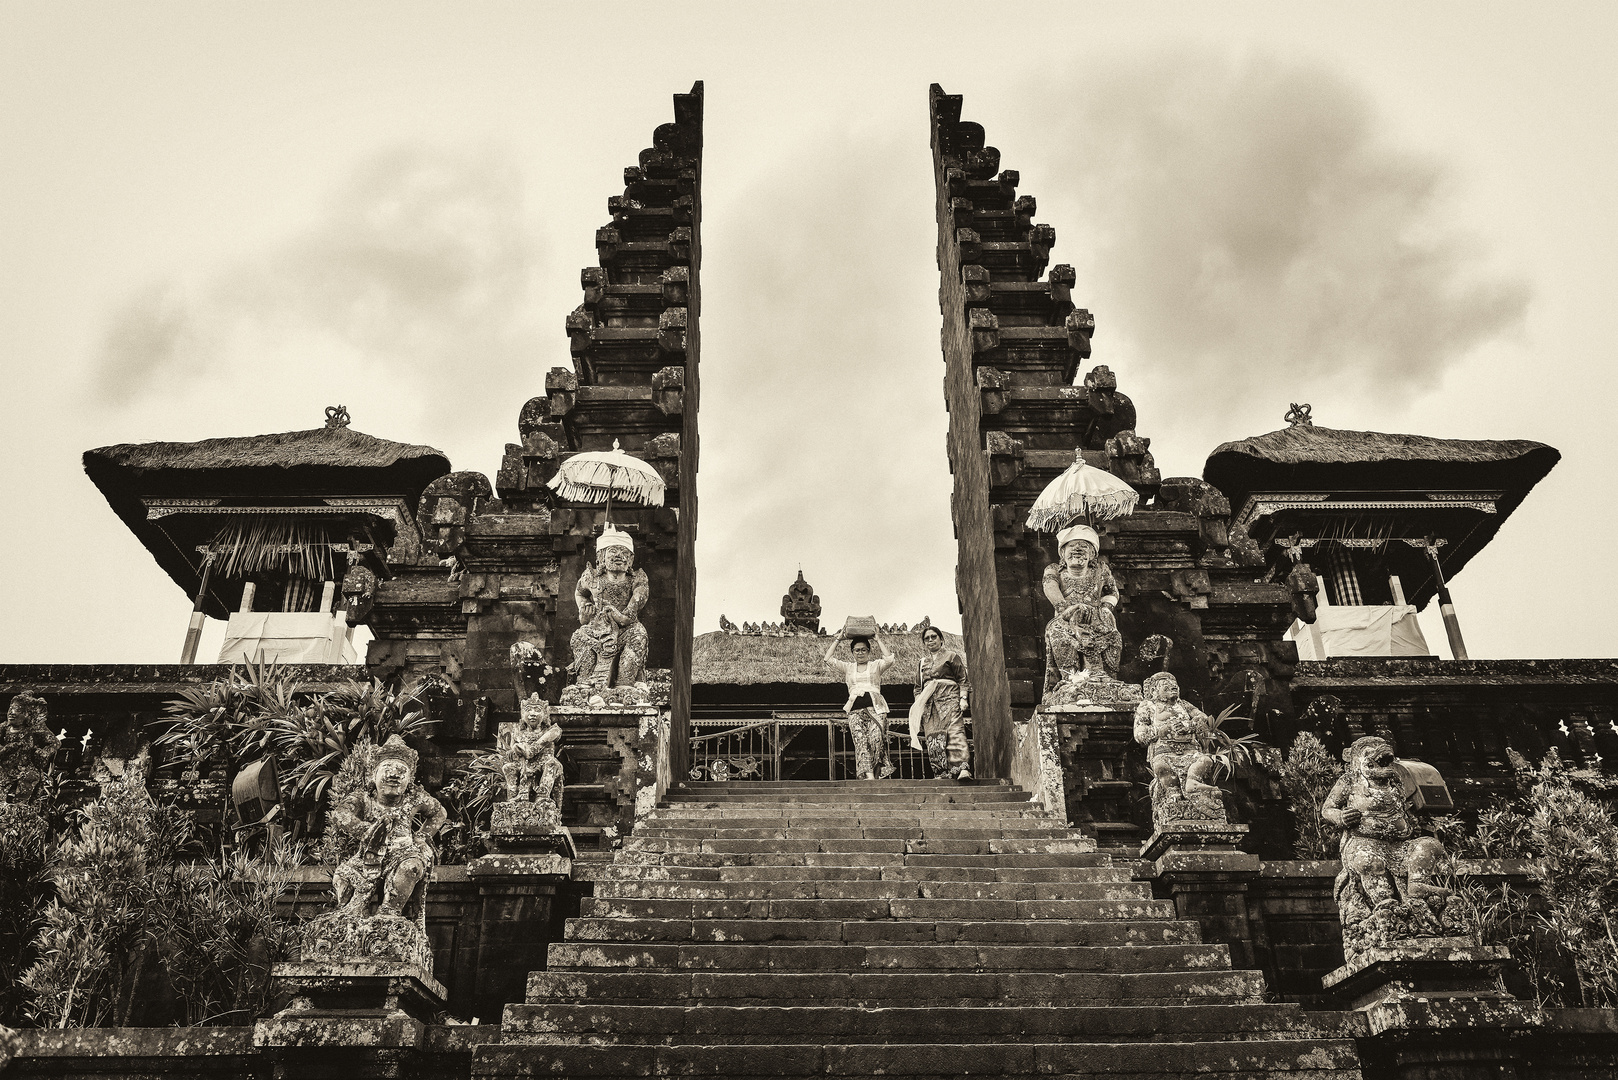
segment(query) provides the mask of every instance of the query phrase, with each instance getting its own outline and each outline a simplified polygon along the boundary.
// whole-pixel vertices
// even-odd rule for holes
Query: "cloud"
[[[1079,218],[1080,229],[1062,228],[1056,257],[1079,262],[1081,293],[1099,315],[1098,351],[1115,331],[1157,373],[1174,404],[1228,405],[1250,393],[1255,384],[1330,384],[1349,392],[1432,387],[1449,365],[1483,342],[1519,325],[1530,297],[1525,281],[1493,269],[1482,244],[1449,221],[1451,173],[1441,159],[1393,146],[1365,93],[1324,69],[1262,56],[1245,59],[1183,51],[1100,61],[1043,92],[1049,119],[1035,154],[1015,154],[1031,189],[1048,195],[1042,219],[1058,205]]]
[[[97,365],[97,386],[105,400],[120,405],[189,377],[226,377],[234,365],[267,364],[312,338],[376,372],[467,405],[481,383],[512,374],[558,332],[542,336],[535,320],[534,282],[540,247],[523,215],[522,176],[514,165],[494,155],[466,156],[418,147],[395,147],[364,161],[330,199],[312,226],[276,249],[254,254],[192,281],[158,281],[138,291],[113,316],[103,339]],[[474,364],[479,378],[465,378]]]

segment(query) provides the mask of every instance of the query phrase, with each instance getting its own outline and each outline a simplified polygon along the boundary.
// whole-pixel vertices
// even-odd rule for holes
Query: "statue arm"
[[[1119,601],[1119,591],[1114,577],[1109,567],[1103,567],[1099,601],[1115,608]]]
[[[637,568],[632,575],[632,593],[628,608],[624,613],[629,621],[633,621],[638,617],[638,613],[645,604],[649,598],[649,580],[645,571]]]
[[[562,734],[562,730],[560,724],[552,723],[544,731],[541,735],[539,741],[540,747],[552,747],[559,742]]]
[[[433,796],[423,793],[416,809],[420,822],[418,839],[432,839],[447,819],[447,812],[440,802]]]
[[[1135,741],[1143,745],[1147,745],[1152,741],[1155,724],[1151,704],[1143,702],[1135,709],[1133,730]]]
[[[1057,564],[1051,564],[1046,567],[1043,575],[1042,590],[1047,600],[1053,607],[1057,618],[1065,618],[1064,610],[1067,606],[1067,600],[1062,590],[1059,576],[1060,572]]]
[[[1350,810],[1347,805],[1350,789],[1350,780],[1345,776],[1338,779],[1324,801],[1320,812],[1323,819],[1342,828],[1351,828],[1358,823],[1362,815],[1358,811]],[[1349,815],[1353,815],[1353,821],[1347,820]]]
[[[579,579],[575,589],[575,600],[579,613],[581,623],[587,623],[595,617],[596,609],[593,599],[593,574],[591,568],[586,567]]]

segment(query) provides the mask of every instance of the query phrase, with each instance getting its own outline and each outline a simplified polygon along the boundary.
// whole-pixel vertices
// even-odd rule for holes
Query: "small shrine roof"
[[[429,482],[451,470],[448,458],[436,448],[389,441],[344,427],[329,427],[272,434],[207,439],[194,442],[159,442],[113,445],[84,452],[84,470],[111,501],[129,495],[298,495],[302,494],[397,495],[414,501]]]
[[[716,631],[697,635],[693,643],[692,678],[693,684],[723,685],[804,684],[829,685],[843,683],[843,678],[823,661],[832,635],[800,634],[759,634]],[[889,682],[907,681],[924,650],[919,632],[882,634],[895,656],[898,667],[890,669]],[[946,646],[965,656],[961,636],[945,631]]]
[[[1225,443],[1214,450],[1204,467],[1204,479],[1224,492],[1237,512],[1250,494],[1257,491],[1457,490],[1471,488],[1501,490],[1512,507],[1559,462],[1560,453],[1546,444],[1524,440],[1466,440],[1328,428],[1305,422],[1251,438]]]

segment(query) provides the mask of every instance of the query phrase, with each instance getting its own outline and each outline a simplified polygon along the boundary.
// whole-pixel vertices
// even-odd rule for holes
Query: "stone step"
[[[973,900],[1141,900],[1150,899],[1150,886],[1143,882],[1089,883],[1006,881],[981,882],[916,880],[912,879],[824,881],[812,880],[756,881],[734,880],[709,882],[605,879],[597,883],[596,896],[607,898],[659,898],[701,900],[905,899],[910,898]]]
[[[1175,920],[1176,911],[1171,900],[1003,900],[919,898],[726,900],[720,899],[598,897],[581,900],[581,917],[593,919],[753,920],[892,920],[907,923],[917,920],[976,921],[1040,921],[1047,920],[1108,921]]]
[[[718,826],[728,829],[790,829],[844,828],[965,829],[993,834],[1001,829],[1030,827],[1074,832],[1070,826],[1039,811],[991,811],[976,812],[953,810],[923,812],[900,810],[865,811],[861,813],[799,808],[764,817],[758,809],[680,812],[665,807],[643,821],[641,825],[703,828]]]
[[[836,1007],[797,1007],[641,1005],[637,1006],[548,1004],[508,1004],[501,1027],[501,1042],[552,1045],[607,1043],[718,1044],[766,1044],[783,1042],[852,1043],[1043,1042],[1168,1042],[1267,1039],[1291,1041],[1352,1038],[1358,1018],[1352,1013],[1307,1013],[1293,1004],[1139,1006],[1125,1009],[1070,1006],[1011,1009],[898,1007],[870,1010]]]
[[[636,826],[634,838],[682,840],[732,839],[763,839],[786,840],[815,839],[958,840],[984,841],[1000,839],[1011,840],[1044,840],[1090,839],[1077,830],[1065,827],[1033,825],[1025,827],[947,827],[821,826],[780,827],[775,825],[750,827],[671,825],[652,818]]]
[[[915,945],[780,943],[667,944],[563,941],[548,947],[548,970],[616,971],[621,970],[807,974],[811,973],[920,972],[1096,972],[1119,973],[1209,971],[1230,969],[1228,946],[1216,944],[1141,945],[1133,947],[1065,945],[927,944]]]
[[[805,792],[842,792],[879,794],[912,791],[970,791],[1014,788],[1008,779],[974,779],[964,782],[946,779],[911,779],[820,781],[727,781],[685,782],[673,785],[669,790],[676,793],[702,794],[707,793],[743,793],[769,797]]]
[[[1086,838],[1040,838],[932,839],[914,840],[891,838],[795,838],[786,839],[737,837],[698,839],[646,837],[637,834],[625,843],[624,850],[642,852],[706,852],[724,854],[764,853],[776,854],[817,852],[822,853],[874,852],[901,855],[970,855],[1088,853],[1095,850],[1094,842]]]
[[[711,971],[667,972],[611,972],[554,970],[531,972],[527,985],[527,1002],[623,1004],[688,1001],[745,1004],[819,1003],[872,1009],[903,1005],[914,1007],[976,1007],[1065,1006],[1077,1001],[1106,1005],[1175,1004],[1192,999],[1204,1004],[1251,1004],[1261,1002],[1265,989],[1262,975],[1255,971],[1211,971],[1131,973],[1069,972],[966,972],[944,971],[780,973]]]
[[[948,866],[1001,868],[1083,867],[1106,868],[1115,865],[1110,856],[1095,852],[1040,854],[955,855],[901,855],[879,852],[775,853],[730,854],[691,852],[649,854],[631,849],[621,860],[623,865],[663,865],[675,867],[792,866]]]
[[[916,864],[904,859],[873,865],[760,865],[701,867],[672,866],[661,862],[641,864],[614,861],[597,876],[599,880],[646,880],[714,882],[810,880],[825,881],[1050,882],[1102,883],[1131,881],[1130,872],[1109,867],[974,867]]]
[[[808,791],[768,797],[738,793],[684,793],[672,788],[665,797],[668,805],[684,804],[730,806],[754,806],[835,805],[852,809],[900,806],[957,806],[1003,804],[1029,804],[1027,792],[1008,788],[977,789],[959,787],[910,792],[860,793],[829,791]]]
[[[1359,1061],[1353,1041],[1296,1039],[1267,1042],[1105,1042],[870,1044],[823,1044],[550,1046],[543,1069],[545,1075],[612,1077],[690,1075],[740,1077],[815,1076],[840,1077],[957,1077],[964,1074],[1004,1076],[1060,1075],[1089,1077],[1115,1074],[1179,1078],[1192,1074],[1214,1080],[1272,1080],[1277,1072],[1295,1080],[1359,1080]],[[531,1051],[519,1045],[486,1043],[476,1049],[472,1075],[534,1075]]]
[[[1191,921],[1163,919],[1131,920],[1022,919],[990,921],[876,918],[872,919],[788,919],[784,918],[684,919],[605,917],[583,917],[566,920],[565,941],[673,943],[746,943],[801,942],[827,944],[897,944],[936,942],[948,944],[1043,944],[1077,946],[1201,944],[1199,925]]]

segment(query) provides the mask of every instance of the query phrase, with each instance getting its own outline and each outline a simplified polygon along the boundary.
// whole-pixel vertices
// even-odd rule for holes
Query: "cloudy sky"
[[[1541,439],[1565,459],[1453,586],[1473,656],[1614,655],[1618,646],[1603,570],[1615,539],[1612,347],[1617,338],[1618,8],[1608,3],[869,4],[0,3],[0,360],[9,408],[0,432],[0,486],[10,555],[0,581],[0,662],[173,661],[190,605],[116,518],[79,468],[81,450],[110,443],[250,434],[319,426],[326,404],[346,403],[359,431],[443,448],[457,468],[495,473],[522,404],[568,356],[563,324],[621,175],[694,79],[706,80],[702,462],[698,626],[770,618],[801,563],[835,623],[852,612],[956,626],[926,101],[930,81],[960,95],[1058,234],[1052,260],[1077,267],[1075,298],[1097,315],[1095,354],[1133,398],[1164,475],[1196,475],[1217,443],[1278,428],[1289,401],[1311,401],[1320,424],[1457,437]]]

